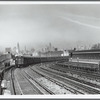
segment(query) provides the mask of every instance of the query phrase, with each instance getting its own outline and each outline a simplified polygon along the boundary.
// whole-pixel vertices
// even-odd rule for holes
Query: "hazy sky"
[[[0,47],[15,47],[18,41],[19,43],[22,48],[25,46],[28,48],[34,47],[36,49],[44,47],[50,43],[54,46],[60,48],[67,48],[72,47],[77,44],[87,44],[85,45],[92,43],[100,43],[100,5],[98,4],[99,5],[93,4],[95,5],[83,4],[84,5],[80,4],[75,5],[71,4],[50,5],[47,5],[49,4],[43,5],[37,4],[34,4],[30,5],[0,5]]]

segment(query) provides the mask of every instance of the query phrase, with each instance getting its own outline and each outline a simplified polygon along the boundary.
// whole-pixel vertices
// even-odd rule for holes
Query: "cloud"
[[[100,27],[99,26],[95,26],[90,24],[84,23],[77,20],[74,20],[70,18],[62,16],[58,16],[61,18],[74,23],[87,27],[91,28],[100,29]]]

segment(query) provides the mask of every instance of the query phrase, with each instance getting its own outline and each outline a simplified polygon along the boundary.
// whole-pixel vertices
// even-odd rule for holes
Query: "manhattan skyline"
[[[15,5],[4,5],[0,4],[0,38],[1,36],[0,42],[0,46],[1,48],[10,47],[12,48],[16,46],[17,43],[19,43],[21,48],[24,49],[25,45],[28,48],[34,48],[39,49],[44,47],[50,43],[54,46],[60,48],[72,48],[78,45],[89,45],[97,43],[100,43],[100,15],[99,11],[100,7],[100,4],[96,5],[97,4],[74,4],[53,4],[49,5],[49,4],[44,5],[38,4],[34,4],[28,5],[30,4],[24,5],[25,4]]]

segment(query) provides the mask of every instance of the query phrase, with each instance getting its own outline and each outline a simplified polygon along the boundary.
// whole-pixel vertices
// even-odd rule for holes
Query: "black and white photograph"
[[[63,95],[67,97],[69,95],[96,95],[100,94],[100,3],[71,3],[33,3],[1,3],[0,1],[0,95],[14,95],[30,95],[34,96],[43,95],[47,96],[54,95]]]

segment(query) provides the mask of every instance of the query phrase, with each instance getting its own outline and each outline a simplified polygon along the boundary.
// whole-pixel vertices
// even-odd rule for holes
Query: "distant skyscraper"
[[[50,42],[49,45],[49,51],[51,51],[51,47],[52,47]]]
[[[20,48],[19,43],[17,43],[17,48],[19,54],[20,52]]]

